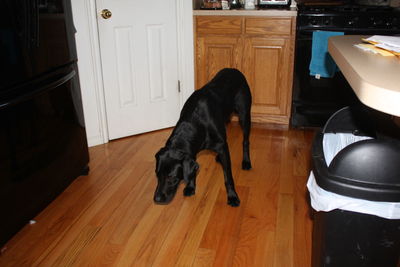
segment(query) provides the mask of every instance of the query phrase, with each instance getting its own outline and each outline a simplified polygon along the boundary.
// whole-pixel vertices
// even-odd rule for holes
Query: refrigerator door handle
[[[28,86],[35,89],[31,90],[26,90],[26,92],[14,97],[11,97],[5,101],[0,101],[0,109],[5,107],[19,103],[35,96],[44,92],[49,91],[67,82],[73,78],[76,74],[75,69],[71,69],[68,73],[60,74],[39,81]]]

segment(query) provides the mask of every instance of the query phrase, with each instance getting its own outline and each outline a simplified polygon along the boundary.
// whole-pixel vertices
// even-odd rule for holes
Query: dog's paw
[[[228,199],[227,204],[233,207],[236,207],[240,206],[240,199],[238,197],[234,196],[232,197],[228,197]]]
[[[191,187],[185,187],[183,192],[184,196],[191,196],[195,194],[195,188]]]
[[[250,170],[252,167],[251,162],[249,161],[242,161],[242,169],[245,170]]]

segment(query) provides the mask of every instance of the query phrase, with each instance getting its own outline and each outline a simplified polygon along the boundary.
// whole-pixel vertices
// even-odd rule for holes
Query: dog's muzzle
[[[154,194],[154,198],[153,199],[156,204],[168,204],[171,202],[175,195],[178,187],[178,185],[172,187],[164,188],[160,188],[160,186],[158,185]]]
[[[168,204],[170,201],[171,200],[167,201],[167,199],[166,195],[162,193],[158,193],[156,192],[154,196],[154,202],[158,204]]]

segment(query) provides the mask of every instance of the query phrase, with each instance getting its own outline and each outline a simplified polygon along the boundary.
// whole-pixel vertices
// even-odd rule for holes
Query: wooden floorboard
[[[206,151],[198,155],[200,170],[197,177],[196,196],[183,197],[183,184],[170,205],[155,205],[152,199],[156,184],[154,154],[163,146],[172,129],[167,129],[112,141],[107,144],[90,148],[90,175],[79,177],[53,202],[35,218],[37,224],[27,225],[3,247],[0,257],[0,266],[183,266],[187,267],[212,266],[236,266],[309,267],[311,260],[311,223],[306,182],[310,169],[310,149],[314,132],[305,130],[282,130],[256,126],[251,129],[251,157],[253,169],[246,171],[241,169],[242,149],[242,133],[237,123],[233,122],[228,127],[228,139],[232,161],[232,170],[241,203],[239,208],[227,206],[222,169],[216,161],[214,153]]]

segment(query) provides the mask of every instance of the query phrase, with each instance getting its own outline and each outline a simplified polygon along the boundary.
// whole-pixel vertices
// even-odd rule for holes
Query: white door
[[[98,22],[101,58],[104,83],[106,112],[109,135],[109,139],[113,139],[173,126],[179,117],[180,105],[178,82],[177,8],[175,0],[154,0],[150,1],[136,0],[97,0]],[[100,15],[104,9],[110,10],[112,17],[104,18]],[[110,13],[104,12],[106,17]]]

